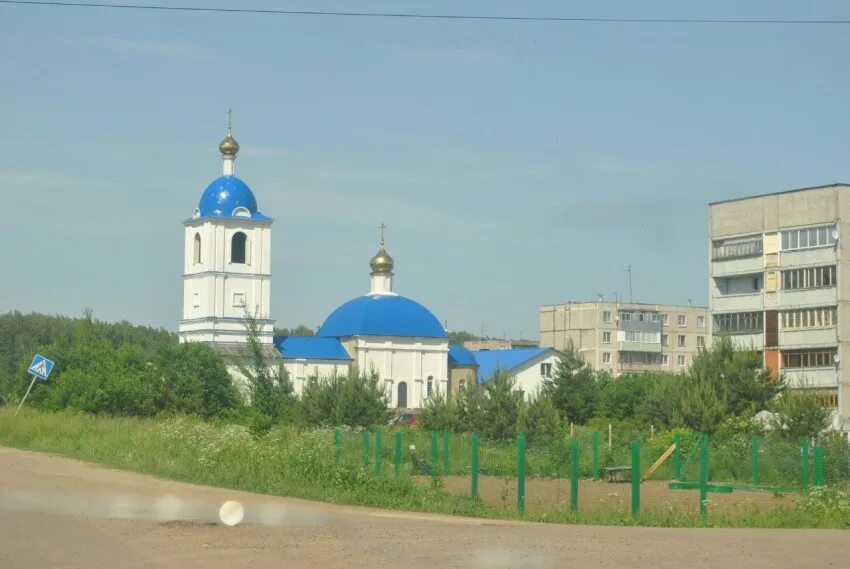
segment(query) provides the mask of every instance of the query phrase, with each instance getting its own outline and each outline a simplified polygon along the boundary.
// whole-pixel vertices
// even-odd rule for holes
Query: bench
[[[606,467],[605,471],[609,482],[627,482],[631,481],[631,476],[632,466],[622,466],[620,467]]]

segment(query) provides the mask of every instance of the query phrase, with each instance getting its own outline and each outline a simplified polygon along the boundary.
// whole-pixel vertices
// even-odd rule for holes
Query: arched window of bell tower
[[[193,260],[194,264],[201,264],[201,238],[199,233],[196,233],[194,237]]]
[[[246,264],[246,249],[247,237],[245,233],[241,232],[238,232],[233,235],[231,242],[231,263]]]

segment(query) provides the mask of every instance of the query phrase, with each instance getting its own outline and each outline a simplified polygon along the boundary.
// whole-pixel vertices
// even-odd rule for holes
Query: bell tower
[[[258,322],[261,342],[273,349],[273,324],[270,311],[270,286],[271,282],[270,251],[272,219],[259,212],[255,197],[247,184],[235,175],[235,160],[240,149],[229,123],[227,135],[218,146],[223,162],[223,175],[212,181],[203,192],[198,206],[184,225],[183,313],[177,329],[180,341],[208,343],[218,348],[241,345],[247,341],[245,312],[255,315]]]

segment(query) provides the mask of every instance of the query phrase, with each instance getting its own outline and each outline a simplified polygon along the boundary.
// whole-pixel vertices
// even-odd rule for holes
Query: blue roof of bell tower
[[[249,217],[256,220],[269,220],[271,219],[259,212],[255,196],[247,184],[239,178],[233,175],[224,175],[212,181],[203,192],[198,208],[199,217]],[[244,208],[248,213],[238,213],[237,208]]]

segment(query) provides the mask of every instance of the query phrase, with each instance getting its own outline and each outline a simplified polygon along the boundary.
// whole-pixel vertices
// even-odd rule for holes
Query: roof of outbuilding
[[[449,347],[448,360],[449,365],[456,365],[461,366],[465,365],[470,366],[476,366],[477,364],[473,353],[469,350],[461,346],[453,345]]]
[[[479,384],[486,382],[498,371],[510,372],[519,366],[547,352],[557,353],[555,349],[549,348],[520,348],[516,349],[496,350],[489,350],[475,351],[471,352],[479,366],[477,376]]]
[[[275,346],[285,359],[330,360],[340,360],[351,361],[352,359],[340,341],[336,338],[313,337],[307,336],[275,336],[274,341]]]

